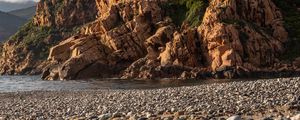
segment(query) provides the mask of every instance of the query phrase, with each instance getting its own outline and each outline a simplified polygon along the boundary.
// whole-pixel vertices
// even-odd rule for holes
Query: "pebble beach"
[[[127,119],[134,120],[192,120],[196,119],[203,120],[209,119],[232,120],[246,119],[287,120],[300,120],[300,78],[280,78],[276,79],[266,79],[251,81],[246,81],[223,83],[217,83],[189,86],[149,89],[104,89],[94,90],[72,91],[38,91],[16,92],[4,92],[0,93],[0,120],[13,119],[37,119],[41,120],[46,119],[73,119],[112,120],[125,120]]]

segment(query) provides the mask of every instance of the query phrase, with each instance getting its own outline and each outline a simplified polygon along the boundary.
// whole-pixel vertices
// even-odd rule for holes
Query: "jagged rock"
[[[80,74],[83,68],[87,71],[96,71],[97,68],[89,70],[82,66],[93,63],[96,61],[114,61],[109,65],[116,66],[122,66],[121,72],[114,72],[123,78],[140,78],[144,79],[163,78],[182,78],[186,79],[193,78],[201,78],[209,76],[213,76],[217,78],[234,78],[245,74],[252,71],[262,71],[261,66],[270,66],[279,61],[275,61],[278,56],[284,51],[283,46],[287,39],[288,35],[283,26],[282,16],[278,8],[269,0],[250,0],[246,1],[230,0],[218,0],[210,1],[210,4],[206,11],[202,24],[197,29],[184,25],[179,29],[173,23],[171,18],[162,14],[164,9],[159,5],[167,1],[125,1],[121,2],[116,0],[109,1],[105,0],[97,0],[98,14],[98,19],[87,27],[84,32],[88,36],[93,35],[90,33],[96,33],[98,37],[92,40],[97,41],[100,45],[107,48],[114,57],[95,57],[86,55],[91,58],[80,57],[83,59],[98,59],[87,62],[79,62],[70,53],[52,54],[51,53],[59,53],[59,51],[68,51],[59,47],[67,48],[75,43],[67,40],[61,43],[66,45],[52,48],[51,52],[49,58],[54,58],[58,61],[63,62],[59,66],[63,68],[59,74],[60,78],[67,79],[79,79],[74,73]],[[290,69],[287,67],[276,67],[282,70]],[[93,53],[102,54],[104,53],[94,51]],[[89,53],[82,53],[83,56]],[[85,42],[88,39],[83,38]],[[253,23],[248,22],[253,20]]]
[[[203,19],[203,23],[198,28],[199,35],[202,41],[202,50],[204,50],[204,54],[207,62],[213,70],[215,70],[220,67],[229,66],[243,66],[244,63],[249,63],[251,67],[253,66],[258,67],[265,66],[269,66],[275,63],[275,59],[284,51],[283,47],[283,43],[287,41],[288,34],[284,28],[281,13],[271,0],[249,0],[245,1],[233,0],[215,0],[211,1]]]
[[[174,34],[173,41],[170,42],[171,46],[167,46],[166,49],[171,49],[171,56],[174,61],[173,60],[173,65],[187,66],[192,67],[197,67],[201,65],[200,60],[201,62],[201,52],[196,45],[197,41],[198,43],[199,41],[197,38],[196,30],[192,29],[186,29],[188,30],[184,30],[182,33],[176,32]],[[169,47],[171,48],[168,48]]]
[[[57,77],[62,80],[67,79],[76,79],[94,77],[105,76],[105,74],[111,74],[110,65],[112,65],[115,63],[110,58],[112,51],[106,46],[105,46],[99,42],[97,36],[78,36],[72,37],[62,42],[58,45],[53,47],[50,52],[48,60],[53,63],[58,63],[57,67],[47,68],[44,72],[44,78],[49,79],[55,79],[51,76]],[[100,72],[96,70],[100,68],[106,69],[106,71]]]
[[[198,67],[201,65],[200,61],[201,55],[200,50],[196,48],[197,37],[196,30],[190,29],[185,30],[181,33],[175,30],[174,26],[165,26],[160,28],[159,28],[155,34],[147,39],[146,42],[148,53],[147,57],[142,59],[145,62],[140,62],[132,64],[131,66],[126,69],[123,75],[123,78],[144,78],[148,79],[155,78],[176,78],[189,79],[193,76],[184,76],[187,74],[191,74],[190,71],[192,70],[191,67]],[[195,75],[194,78],[198,77],[200,75]],[[144,69],[138,69],[142,67]]]
[[[11,75],[16,74],[40,74],[42,70],[47,64],[46,59],[48,54],[47,52],[49,47],[51,47],[55,44],[57,44],[59,40],[64,39],[69,37],[73,34],[75,34],[71,32],[76,28],[91,21],[95,20],[97,12],[95,1],[85,0],[63,0],[65,1],[57,0],[41,0],[37,5],[36,15],[34,16],[32,20],[28,23],[18,32],[14,36],[4,43],[2,54],[0,58],[0,74],[7,74]]]
[[[146,43],[147,48],[148,56],[147,54],[148,59],[152,59],[153,60],[157,59],[160,55],[160,52],[161,54],[163,48],[169,40],[170,42],[173,37],[174,29],[175,29],[174,26],[172,26],[168,25],[170,26],[165,26],[158,28],[155,34],[147,39],[145,45]],[[164,62],[166,60],[161,60],[161,62]],[[167,59],[169,58],[164,58]]]
[[[37,10],[37,14],[34,18],[33,24],[42,28],[53,27],[59,30],[59,34],[48,36],[42,40],[44,45],[56,44],[50,51],[47,61],[40,60],[35,60],[33,56],[37,54],[27,47],[15,47],[22,43],[22,38],[15,41],[9,41],[4,44],[3,56],[0,60],[0,72],[13,74],[33,72],[38,68],[44,68],[43,79],[53,80],[58,79],[81,79],[95,77],[121,77],[125,79],[136,78],[144,79],[167,78],[196,79],[201,79],[209,77],[222,78],[233,78],[249,76],[251,72],[274,72],[296,70],[300,67],[298,59],[291,63],[285,63],[278,58],[284,51],[284,45],[288,38],[288,34],[283,25],[283,18],[280,11],[271,0],[211,0],[200,25],[195,27],[190,26],[185,22],[181,25],[177,25],[177,22],[172,20],[173,17],[165,13],[169,11],[162,7],[172,1],[166,0],[149,1],[133,0],[71,0],[62,1],[54,0],[51,1],[41,1],[38,5]],[[68,35],[63,28],[71,28],[75,26],[78,26],[79,32]],[[63,41],[56,43],[58,38]]]
[[[25,48],[23,49],[19,48],[15,48],[15,46],[8,43],[5,43],[3,47],[3,51],[2,56],[0,62],[1,66],[0,73],[2,74],[4,73],[13,75],[18,73],[25,74],[35,74],[31,69],[36,67],[40,65],[42,61],[35,61],[31,59],[33,57],[33,53],[28,51],[29,50]],[[24,54],[27,52],[29,53],[28,54]],[[37,71],[35,72],[39,72],[41,71]],[[17,63],[19,64],[14,64]]]
[[[186,67],[182,66],[170,65],[163,65],[165,66],[160,65],[160,62],[158,61],[149,60],[148,58],[141,58],[129,66],[124,72],[122,78],[125,79],[130,79],[134,78],[143,79],[153,79],[168,78],[172,78],[176,79],[182,77],[181,75],[185,72],[189,72],[193,69]],[[186,76],[185,77],[181,79],[188,79],[192,77]]]
[[[145,44],[146,39],[153,35],[153,31],[157,29],[152,25],[156,24],[156,21],[161,21],[160,15],[158,9],[149,9],[149,7],[158,8],[158,3],[154,1],[130,2],[120,3],[116,1],[115,2],[103,3],[103,1],[97,1],[99,7],[99,11],[103,11],[97,21],[100,23],[96,24],[92,24],[89,29],[91,29],[95,25],[100,26],[100,30],[97,34],[98,38],[93,38],[92,43],[91,42],[91,38],[81,37],[81,36],[77,39],[71,38],[60,43],[59,45],[52,48],[49,57],[49,61],[59,61],[60,63],[59,67],[60,67],[59,73],[60,79],[78,79],[80,74],[84,71],[87,71],[86,73],[90,73],[89,71],[96,71],[97,67],[93,67],[94,69],[87,70],[86,65],[93,65],[93,63],[101,61],[107,61],[101,63],[100,66],[104,66],[110,62],[107,67],[112,67],[109,65],[118,66],[128,66],[133,62],[147,55]],[[102,46],[99,48],[105,47],[107,50],[96,49],[90,52],[83,52],[79,56],[81,57],[75,57],[78,55],[72,55],[78,53],[75,48],[71,46],[76,46],[82,42],[91,43],[93,46]],[[138,13],[131,17],[121,17],[125,13]],[[128,6],[130,5],[137,6],[129,9],[123,6]],[[86,46],[81,46],[80,50],[81,49],[86,49],[90,47]],[[95,41],[99,45],[93,45]],[[107,57],[111,55],[115,57]],[[100,72],[96,73],[99,74]]]
[[[139,60],[126,69],[123,75],[123,78],[144,78],[148,79],[155,78],[168,78],[166,77],[177,78],[182,77],[181,74],[193,74],[189,73],[192,69],[189,67],[196,67],[200,66],[201,55],[200,51],[196,46],[197,38],[196,29],[190,29],[184,30],[180,33],[176,31],[174,26],[168,25],[159,28],[153,36],[149,37],[146,41],[146,45],[148,53],[147,57]],[[168,17],[161,23],[168,23]],[[193,76],[184,76],[183,79],[188,79]],[[194,75],[194,78],[200,76],[198,75]],[[142,67],[144,69],[138,69]]]
[[[81,25],[89,22],[92,20],[94,20],[97,14],[97,10],[96,3],[94,0],[63,0],[65,1],[59,0],[42,0],[37,4],[36,13],[35,17],[33,18],[34,20],[34,24],[38,26],[46,26],[50,27],[51,26],[55,26],[60,28],[67,27],[72,27],[76,25]]]

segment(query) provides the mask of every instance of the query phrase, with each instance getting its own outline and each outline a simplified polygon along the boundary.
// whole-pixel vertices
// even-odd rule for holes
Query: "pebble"
[[[149,118],[143,117],[139,118],[136,120],[147,120]]]
[[[292,117],[291,116],[291,120],[300,120],[300,114],[298,114]]]
[[[74,118],[107,120],[108,119],[120,120],[125,119],[136,120],[141,119],[160,119],[164,120],[183,119],[223,119],[234,114],[237,114],[227,119],[230,120],[238,120],[245,117],[264,119],[268,117],[275,118],[293,118],[293,120],[299,120],[299,116],[294,113],[300,113],[300,88],[300,81],[297,77],[295,78],[265,79],[252,81],[226,82],[189,86],[185,86],[168,88],[146,89],[111,89],[79,91],[36,91],[9,93],[0,93],[0,116],[6,115],[5,119],[70,119]],[[290,115],[294,117],[289,117]]]
[[[230,117],[226,120],[242,120],[241,116],[237,115],[235,115]]]
[[[109,113],[105,114],[103,114],[99,116],[99,120],[107,120],[113,116]]]
[[[0,115],[0,120],[5,120],[5,117],[1,116]]]
[[[154,115],[149,112],[147,112],[146,115],[147,118],[154,117],[152,116]]]
[[[112,118],[122,117],[124,115],[122,113],[116,112],[114,114],[113,112]]]
[[[186,120],[188,118],[185,116],[180,116],[178,120]]]

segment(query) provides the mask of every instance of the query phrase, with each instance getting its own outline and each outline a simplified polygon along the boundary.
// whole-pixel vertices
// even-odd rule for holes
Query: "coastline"
[[[192,86],[173,87],[169,88],[147,89],[130,89],[126,90],[118,89],[105,89],[95,90],[73,91],[44,91],[18,92],[0,93],[0,119],[55,119],[102,119],[106,118],[123,119],[172,119],[176,118],[181,119],[205,119],[222,118],[226,119],[231,116],[240,114],[242,118],[262,119],[269,118],[273,119],[278,118],[290,118],[300,113],[300,77],[294,78],[262,79],[263,80],[207,84]]]

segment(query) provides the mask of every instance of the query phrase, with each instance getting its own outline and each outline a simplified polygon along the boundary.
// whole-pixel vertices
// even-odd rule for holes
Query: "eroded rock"
[[[37,5],[36,15],[25,25],[12,37],[7,41],[4,44],[1,52],[2,54],[0,58],[0,74],[5,74],[12,75],[16,74],[20,75],[29,74],[40,74],[45,66],[47,66],[46,58],[48,54],[49,48],[57,44],[60,40],[65,39],[71,36],[75,33],[75,29],[79,28],[83,25],[92,21],[96,19],[97,11],[95,1],[85,0],[41,0]]]
[[[50,53],[47,61],[39,60],[32,60],[33,56],[28,48],[17,48],[15,47],[21,40],[4,44],[4,54],[0,61],[3,65],[0,68],[1,73],[25,73],[32,72],[32,69],[44,68],[43,79],[53,80],[56,79],[82,79],[96,77],[118,77],[127,79],[136,78],[144,79],[167,78],[196,79],[201,79],[209,77],[220,78],[235,78],[245,76],[249,76],[251,72],[282,72],[299,70],[299,59],[289,63],[280,60],[280,56],[285,50],[284,46],[288,38],[288,34],[284,27],[282,15],[280,11],[271,0],[211,0],[207,8],[201,25],[196,27],[190,26],[185,22],[180,25],[175,24],[171,16],[167,16],[166,12],[168,12],[163,5],[171,1],[166,0],[156,1],[126,0],[110,0],[80,1],[76,0],[72,1],[61,1],[53,0],[51,1],[41,1],[38,6],[38,11],[37,15],[34,19],[34,24],[41,27],[54,27],[60,29],[80,25],[78,33],[72,33],[71,37],[62,31],[59,35],[62,41],[50,49]],[[56,36],[48,36],[46,40],[43,40],[45,44],[56,44],[52,39]],[[56,11],[49,11],[56,4],[63,5]],[[31,53],[19,55],[19,51],[29,51],[24,53]]]
[[[94,72],[99,77],[103,66],[123,66],[117,71],[113,71],[115,76],[121,77],[126,79],[133,78],[149,79],[160,78],[180,78],[184,79],[212,77],[217,78],[235,78],[247,75],[251,72],[282,71],[294,70],[298,67],[287,64],[281,64],[278,58],[284,51],[284,44],[288,38],[288,34],[283,25],[283,19],[279,9],[275,6],[271,0],[249,0],[245,1],[231,0],[217,0],[211,1],[204,16],[202,24],[196,28],[183,24],[181,28],[175,25],[169,16],[164,16],[164,9],[160,5],[167,1],[117,1],[97,0],[98,14],[98,19],[84,29],[85,36],[97,35],[92,41],[97,42],[98,48],[106,48],[109,52],[104,54],[103,51],[92,50],[92,54],[88,51],[79,53],[75,47],[68,47],[74,45],[74,41],[88,41],[92,43],[88,37],[80,37],[75,40],[67,40],[52,48],[49,57],[49,61],[59,61],[60,68],[58,73],[61,79],[78,79],[78,74]],[[99,63],[99,60],[101,64],[96,65],[89,70],[83,66]],[[80,49],[86,49],[84,45]],[[62,53],[59,51],[68,51]]]
[[[283,25],[282,16],[279,10],[271,0],[249,0],[245,1],[233,0],[215,0],[210,2],[202,22],[201,26],[198,27],[198,32],[202,42],[202,49],[204,53],[206,61],[214,71],[215,70],[221,67],[227,67],[243,66],[251,71],[256,71],[258,70],[250,67],[255,67],[259,68],[265,66],[271,66],[276,63],[275,59],[284,51],[283,44],[287,41],[288,35]]]

